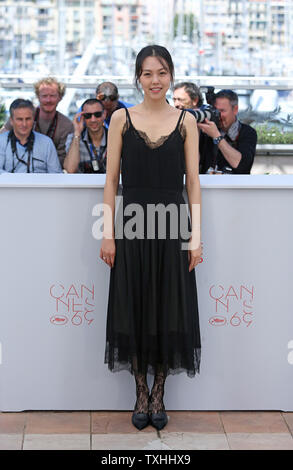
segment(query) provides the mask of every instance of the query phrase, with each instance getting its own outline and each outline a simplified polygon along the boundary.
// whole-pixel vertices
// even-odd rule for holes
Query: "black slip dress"
[[[182,236],[180,228],[184,211],[190,229],[190,222],[187,215],[187,206],[182,194],[185,164],[184,151],[184,122],[185,110],[181,113],[175,129],[167,136],[163,136],[156,142],[151,142],[147,135],[133,126],[128,110],[126,108],[126,120],[123,131],[122,160],[122,198],[116,219],[115,232],[116,253],[114,266],[111,270],[108,303],[106,334],[105,362],[111,371],[127,370],[131,373],[154,374],[160,370],[166,375],[186,372],[190,378],[199,372],[201,347],[195,270],[189,272],[188,251],[182,248],[182,243],[186,243],[189,237]],[[177,212],[178,218],[168,215],[168,207]],[[158,208],[157,215],[154,208]]]

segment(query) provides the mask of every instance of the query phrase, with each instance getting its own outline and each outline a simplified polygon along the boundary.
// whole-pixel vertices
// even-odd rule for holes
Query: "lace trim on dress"
[[[156,141],[151,141],[147,134],[143,131],[139,130],[135,130],[144,141],[147,146],[152,149],[159,147],[169,138],[170,134],[168,135],[162,136]]]
[[[122,136],[124,136],[124,135],[129,128],[130,126],[128,120],[129,119],[127,119],[124,124],[122,130]]]
[[[155,375],[158,369],[157,351],[150,351],[150,355],[143,355],[138,369],[136,363],[133,367],[133,353],[132,355],[126,347],[126,349],[120,345],[112,343],[108,340],[106,340],[104,363],[108,365],[109,371],[116,372],[124,370],[129,372],[133,375],[138,374],[136,373]],[[164,363],[162,366],[162,371],[166,377],[170,375],[176,375],[181,373],[185,373],[191,378],[200,373],[201,353],[201,347],[195,347],[186,357],[186,350],[182,351],[182,347],[177,351],[173,347],[173,357],[169,356],[164,358]],[[154,338],[151,338],[152,344],[155,343]],[[172,342],[171,338],[170,345]]]
[[[186,128],[183,122],[181,123],[180,123],[179,127],[179,131],[182,137],[183,141],[185,141],[186,137]]]
[[[163,136],[162,136],[156,141],[152,141],[148,136],[146,132],[137,129],[132,125],[133,128],[135,132],[139,135],[141,139],[143,139],[145,143],[149,148],[154,149],[159,147],[173,134],[174,134],[177,129],[177,125],[176,127],[170,134]],[[183,122],[181,122],[178,127],[178,129],[180,133],[183,140],[184,141],[185,141],[186,135],[186,127],[185,127]],[[126,132],[131,126],[128,116],[127,115],[126,121],[123,126],[122,133],[123,136]]]

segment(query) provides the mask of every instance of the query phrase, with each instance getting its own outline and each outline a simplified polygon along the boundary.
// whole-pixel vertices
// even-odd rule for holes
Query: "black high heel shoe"
[[[149,423],[148,405],[149,403],[149,392],[145,376],[141,374],[135,374],[136,386],[136,401],[133,414],[132,415],[132,423],[137,429],[141,430],[146,427]]]
[[[162,402],[160,408],[157,412],[153,412],[153,407],[151,402],[151,398],[150,397],[149,404],[149,413],[150,423],[159,431],[165,427],[168,422],[168,418],[166,413],[165,408],[163,401]]]
[[[159,431],[165,427],[168,422],[168,418],[166,413],[164,404],[163,400],[164,392],[165,376],[161,373],[156,374],[154,383],[151,394],[149,400],[149,411],[150,421],[153,426]]]
[[[163,410],[156,413],[150,413],[150,421],[153,426],[158,430],[160,430],[164,428],[168,422],[168,418],[164,408]]]
[[[144,413],[140,412],[140,413],[134,411],[132,415],[132,422],[135,427],[140,430],[141,430],[146,427],[149,423],[150,422],[150,418],[148,413]],[[137,404],[136,402],[135,409],[136,409]]]

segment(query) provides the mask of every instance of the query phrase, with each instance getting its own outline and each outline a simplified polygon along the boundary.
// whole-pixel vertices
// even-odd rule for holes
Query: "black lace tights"
[[[136,393],[137,399],[134,412],[139,413],[148,413],[149,390],[147,383],[146,376],[142,374],[135,374],[136,388]]]
[[[136,388],[136,394],[137,398],[135,408],[135,413],[147,413],[149,410],[153,413],[157,413],[165,410],[163,401],[164,391],[164,387],[166,378],[164,374],[160,372],[155,375],[154,381],[150,397],[149,396],[149,390],[147,382],[146,376],[142,374],[135,374]]]
[[[165,410],[163,399],[164,393],[164,387],[166,378],[164,374],[162,373],[157,373],[155,376],[150,398],[150,402],[149,407],[151,412],[153,413],[157,413]]]

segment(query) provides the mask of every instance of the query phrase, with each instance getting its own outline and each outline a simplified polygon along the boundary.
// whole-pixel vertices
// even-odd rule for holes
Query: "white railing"
[[[197,75],[187,76],[179,75],[175,77],[175,83],[180,81],[190,81],[195,83],[200,86],[213,86],[216,88],[247,89],[267,89],[288,90],[293,89],[293,76],[288,77],[256,76],[215,76],[211,75],[205,76],[195,76]],[[130,75],[125,76],[115,75],[84,75],[74,76],[73,82],[73,75],[54,75],[57,79],[65,83],[68,88],[81,88],[96,87],[97,83],[104,81],[110,81],[119,84],[124,88],[134,88],[134,77]],[[31,88],[33,83],[44,75],[35,73],[22,75],[18,74],[0,74],[0,87],[5,88]]]

